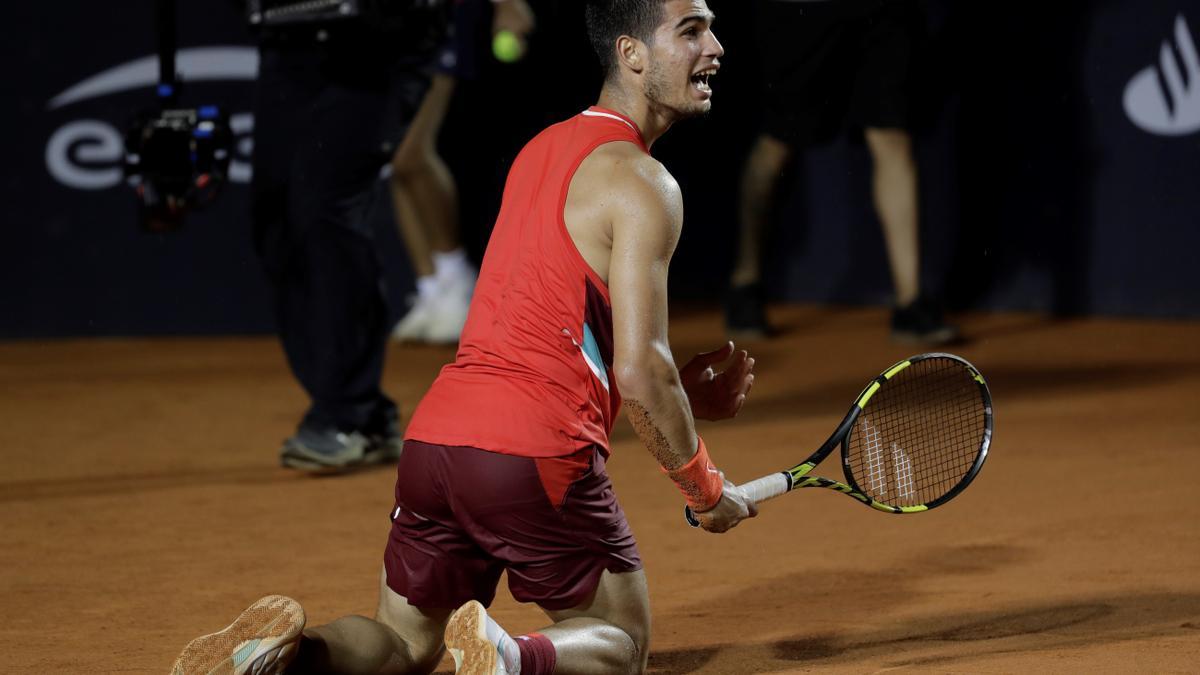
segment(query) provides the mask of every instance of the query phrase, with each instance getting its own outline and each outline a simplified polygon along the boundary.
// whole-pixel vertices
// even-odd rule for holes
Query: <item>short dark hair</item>
[[[621,35],[629,35],[649,44],[658,25],[662,21],[664,0],[588,0],[585,9],[585,17],[588,35],[606,78],[612,75],[616,70],[615,42]]]

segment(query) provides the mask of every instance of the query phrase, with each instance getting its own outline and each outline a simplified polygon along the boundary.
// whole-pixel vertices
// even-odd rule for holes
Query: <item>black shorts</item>
[[[759,0],[756,27],[765,91],[764,132],[798,147],[827,141],[847,127],[907,128],[910,121],[910,93],[917,40],[923,33],[922,17],[914,0]]]

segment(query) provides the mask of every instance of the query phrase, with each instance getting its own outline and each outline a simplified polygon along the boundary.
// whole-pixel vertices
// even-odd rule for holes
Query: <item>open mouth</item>
[[[711,89],[709,84],[710,78],[716,75],[717,71],[717,67],[710,67],[693,74],[690,78],[693,87],[705,94],[711,94]]]

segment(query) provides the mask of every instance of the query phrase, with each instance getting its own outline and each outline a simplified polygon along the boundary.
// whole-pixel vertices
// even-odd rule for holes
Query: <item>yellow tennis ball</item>
[[[507,30],[502,30],[497,32],[493,39],[492,47],[494,55],[499,61],[506,63],[512,63],[520,60],[523,55],[523,50],[520,39],[512,32]]]

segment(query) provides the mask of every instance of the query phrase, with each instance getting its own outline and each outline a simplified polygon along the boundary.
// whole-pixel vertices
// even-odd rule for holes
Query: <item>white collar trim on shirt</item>
[[[616,115],[604,112],[589,110],[585,110],[581,113],[586,116],[603,117],[613,119],[621,122],[636,132],[638,131],[633,124],[623,118]]]

